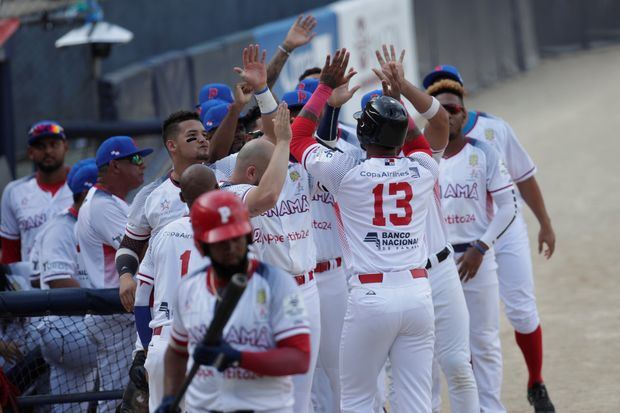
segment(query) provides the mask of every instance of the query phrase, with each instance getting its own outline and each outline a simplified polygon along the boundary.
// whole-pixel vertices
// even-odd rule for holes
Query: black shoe
[[[528,389],[528,401],[534,408],[535,413],[555,413],[555,408],[549,397],[545,384],[541,382],[539,383],[535,383],[532,387]]]

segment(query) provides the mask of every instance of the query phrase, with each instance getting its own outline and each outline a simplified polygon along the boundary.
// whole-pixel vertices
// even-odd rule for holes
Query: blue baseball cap
[[[222,105],[226,105],[229,103],[225,101],[220,99],[212,99],[201,103],[198,108],[198,112],[200,117],[201,122],[203,122],[206,114],[210,109],[216,106]]]
[[[433,71],[426,75],[423,81],[423,87],[426,89],[438,80],[443,79],[451,79],[458,82],[462,85],[464,84],[463,80],[458,70],[455,66],[449,65],[439,65],[434,68]]]
[[[218,127],[221,123],[227,114],[229,110],[229,104],[225,103],[213,107],[206,112],[203,118],[203,125],[206,131],[208,132]]]
[[[296,86],[296,90],[302,90],[307,92],[310,94],[314,93],[319,84],[319,79],[313,78],[307,78],[303,80]]]
[[[204,85],[200,90],[199,94],[199,98],[197,107],[202,103],[208,100],[219,99],[232,104],[234,100],[232,91],[230,87],[224,84],[218,83],[210,83]]]
[[[88,190],[97,182],[98,174],[98,169],[94,158],[87,158],[89,159],[82,160],[73,165],[67,177],[67,183],[73,194],[78,194]]]
[[[66,139],[64,129],[61,125],[54,121],[45,120],[36,123],[32,125],[28,132],[28,144],[30,145],[40,139],[47,137],[55,137],[61,139]]]
[[[137,154],[144,157],[152,153],[153,149],[149,148],[141,149],[138,148],[135,142],[131,137],[125,136],[116,136],[106,139],[98,148],[96,154],[96,164],[98,168],[108,164],[110,161],[127,157]]]
[[[363,95],[361,101],[361,110],[363,111],[370,100],[375,97],[382,96],[383,94],[382,89],[377,89],[372,91],[371,91]]]
[[[282,101],[287,103],[289,108],[302,107],[310,100],[311,94],[306,91],[302,90],[296,90],[285,93],[282,97]]]

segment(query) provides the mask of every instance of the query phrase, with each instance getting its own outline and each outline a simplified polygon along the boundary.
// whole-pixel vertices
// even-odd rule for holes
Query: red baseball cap
[[[195,200],[190,211],[190,217],[196,243],[202,242],[203,243],[211,244],[249,234],[252,232],[248,209],[239,197],[232,193],[220,190],[214,190],[202,195]]]

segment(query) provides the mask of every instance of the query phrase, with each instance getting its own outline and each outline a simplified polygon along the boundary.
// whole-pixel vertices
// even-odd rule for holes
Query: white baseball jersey
[[[310,182],[307,172],[297,163],[289,163],[288,170],[284,185],[277,202],[273,208],[258,216],[252,218],[254,247],[253,251],[261,260],[278,267],[293,275],[306,273],[314,269],[316,262],[316,249],[313,236],[312,221],[312,215],[310,211]],[[222,189],[235,193],[244,200],[252,185],[231,185],[223,184]]]
[[[216,176],[219,181],[225,181],[231,177],[237,160],[238,152],[227,156],[217,161],[209,166],[216,172]]]
[[[76,228],[76,235],[79,247],[79,256],[92,284],[93,288],[119,288],[119,279],[115,265],[115,255],[123,236],[127,219],[128,205],[124,200],[108,192],[96,184],[89,191],[80,210]]]
[[[51,192],[46,191],[38,184],[35,174],[10,182],[6,187],[2,195],[0,218],[0,236],[12,240],[21,240],[21,261],[29,261],[35,238],[44,223],[53,216],[71,206],[73,202],[71,191],[66,183],[52,196]]]
[[[129,210],[125,232],[128,237],[137,240],[145,240],[157,234],[157,232],[167,224],[187,214],[188,210],[186,205],[180,198],[180,188],[177,183],[173,181],[169,174],[168,174],[143,187],[136,195]]]
[[[525,180],[536,174],[536,167],[533,161],[518,140],[515,133],[508,123],[499,118],[488,115],[484,113],[473,112],[469,112],[468,125],[465,126],[464,131],[465,136],[480,140],[488,143],[498,151],[513,182],[517,183]]]
[[[210,260],[206,257],[202,257],[200,253],[196,248],[194,243],[192,227],[189,216],[184,216],[164,226],[155,237],[153,237],[142,262],[137,277],[139,282],[153,285],[152,319],[148,327],[153,328],[171,324],[173,315],[171,305],[183,277],[204,268],[210,264]]]
[[[301,334],[311,334],[301,292],[290,276],[277,268],[252,259],[251,277],[241,298],[223,332],[223,339],[236,349],[242,351],[264,351],[275,348],[279,341]],[[211,410],[231,411],[248,409],[261,411],[293,406],[293,384],[290,376],[273,377],[259,375],[239,367],[229,368],[221,373],[212,367],[201,366],[185,396],[187,410],[204,412]],[[192,355],[197,343],[202,340],[213,317],[216,300],[212,287],[211,269],[187,276],[180,285],[174,312],[171,347],[181,351],[185,349]],[[189,357],[187,369],[191,369],[194,360]]]
[[[443,159],[440,163],[440,193],[444,220],[448,234],[448,241],[453,244],[469,243],[480,238],[486,231],[493,217],[493,201],[491,195],[514,189],[509,174],[500,158],[499,153],[489,145],[479,140],[469,139],[467,143],[457,154]]]
[[[78,215],[75,209],[71,208],[52,218],[45,226],[38,237],[41,247],[39,253],[39,259],[40,279],[41,289],[49,289],[49,282],[54,280],[67,279],[72,278],[79,282],[80,286],[84,288],[91,288],[90,280],[84,268],[80,267],[78,260],[78,245],[75,233],[75,228]]]
[[[350,155],[328,149],[318,144],[310,144],[304,150],[302,160],[304,166],[335,198],[339,206],[339,211],[344,227],[345,242],[343,249],[347,269],[353,273],[393,272],[425,267],[428,253],[424,232],[430,197],[439,172],[437,163],[427,154],[415,153],[410,157],[391,157],[360,160]]]

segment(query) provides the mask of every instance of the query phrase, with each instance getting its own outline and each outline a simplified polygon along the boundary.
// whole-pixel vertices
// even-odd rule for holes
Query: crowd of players
[[[101,143],[94,159],[82,160],[69,169],[63,164],[68,147],[62,125],[47,120],[35,124],[28,133],[28,156],[36,166],[36,174],[11,182],[2,193],[1,225],[3,274],[31,274],[28,284],[3,276],[3,289],[50,288],[117,288],[127,314],[74,316],[69,329],[61,317],[51,318],[39,332],[44,357],[49,364],[51,393],[111,390],[132,386],[149,394],[149,411],[168,412],[191,363],[202,365],[184,397],[183,411],[230,412],[382,412],[386,403],[396,412],[440,411],[440,371],[446,376],[452,412],[506,412],[501,400],[502,358],[499,337],[499,303],[502,299],[529,371],[528,398],[536,412],[555,412],[542,379],[542,334],[534,297],[529,242],[520,209],[524,200],[540,221],[539,251],[550,257],[556,243],[531,160],[506,121],[464,108],[464,82],[455,66],[438,66],[424,78],[422,91],[404,77],[402,54],[389,45],[377,51],[376,74],[383,88],[364,95],[355,119],[339,119],[341,105],[353,99],[358,88],[348,86],[357,72],[348,66],[349,54],[344,48],[327,57],[324,67],[304,71],[296,89],[282,95],[279,105],[270,90],[291,52],[311,41],[316,20],[308,16],[298,18],[268,65],[258,44],[243,49],[240,83],[231,88],[214,82],[201,88],[197,108],[172,113],[162,124],[162,139],[173,165],[169,174],[143,186],[144,161],[153,149],[140,149],[131,137],[114,136]],[[248,273],[249,285],[217,345],[200,343],[226,286],[234,273]],[[6,368],[26,351],[8,340],[17,334],[4,325],[0,350]],[[427,122],[422,133],[401,103],[407,99]],[[85,411],[84,403],[54,405],[54,411]],[[100,401],[98,412],[116,411],[118,401]],[[125,199],[132,190],[142,187],[130,204]]]

